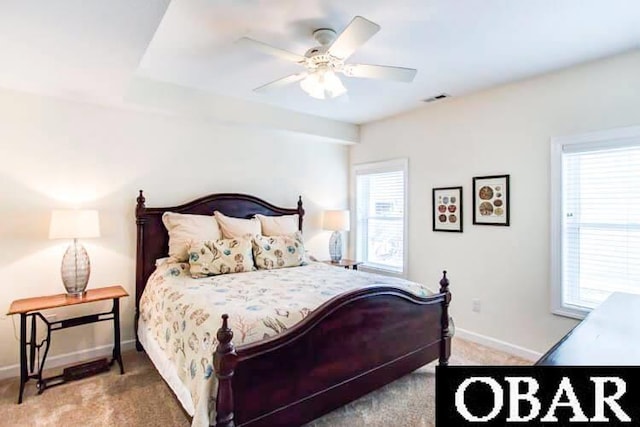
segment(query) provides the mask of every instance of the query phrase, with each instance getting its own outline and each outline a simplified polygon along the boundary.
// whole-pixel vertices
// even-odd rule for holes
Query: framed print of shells
[[[486,225],[509,226],[510,215],[509,202],[509,175],[496,175],[492,176],[473,177],[473,203],[474,207],[473,216],[473,224],[482,225]]]
[[[433,231],[463,232],[462,190],[462,186],[458,187],[435,188],[432,190],[433,212]]]

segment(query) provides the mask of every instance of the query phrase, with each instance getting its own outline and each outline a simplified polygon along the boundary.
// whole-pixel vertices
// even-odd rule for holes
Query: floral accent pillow
[[[291,235],[273,236],[265,236],[257,235],[253,237],[253,254],[257,269],[273,269],[298,266],[306,264],[306,259],[304,246],[301,233],[297,232]]]
[[[189,260],[191,276],[195,278],[231,273],[246,272],[255,270],[252,253],[252,243],[251,239],[239,238],[223,239],[208,241],[200,241],[191,244],[189,250]]]

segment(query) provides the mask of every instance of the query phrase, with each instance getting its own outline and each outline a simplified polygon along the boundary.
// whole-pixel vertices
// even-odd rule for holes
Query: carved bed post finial
[[[449,318],[448,309],[451,298],[451,295],[449,291],[449,281],[447,277],[447,271],[443,270],[443,276],[439,283],[440,285],[440,293],[444,294],[444,299],[442,303],[441,332],[440,350],[439,361],[440,366],[447,366],[450,353],[450,345],[451,339],[449,325]]]
[[[143,190],[139,190],[139,195],[136,199],[137,202],[136,211],[138,214],[142,212],[145,208],[145,202],[146,200],[143,194]]]
[[[447,271],[445,269],[443,272],[443,276],[439,283],[441,287],[440,290],[441,293],[447,292],[448,290],[449,285],[449,281],[446,275],[447,275]]]
[[[231,341],[233,337],[233,332],[228,326],[228,315],[223,313],[222,317],[223,323],[221,327],[217,332],[216,336],[218,340],[220,345],[224,346],[226,349],[229,346],[233,347]]]
[[[223,322],[221,327],[217,332],[217,336],[218,344],[213,357],[215,373],[218,380],[218,389],[216,401],[216,427],[234,427],[234,407],[232,381],[235,367],[237,363],[237,354],[234,346],[231,341],[233,337],[233,332],[228,326],[228,315],[223,313],[222,318]]]

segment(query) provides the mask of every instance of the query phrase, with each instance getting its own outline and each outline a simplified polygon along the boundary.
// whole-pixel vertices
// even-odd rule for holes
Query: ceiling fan
[[[313,36],[320,45],[311,48],[302,56],[247,37],[238,40],[238,44],[245,45],[276,57],[297,63],[306,68],[305,71],[279,79],[254,89],[255,92],[262,93],[281,88],[299,81],[301,88],[311,96],[318,99],[333,98],[345,94],[347,90],[337,74],[343,74],[350,77],[391,80],[403,82],[411,82],[417,73],[416,69],[389,66],[362,64],[350,64],[344,63],[356,50],[380,30],[380,26],[360,16],[356,16],[342,32],[337,36],[334,30],[326,28],[317,29],[313,32]]]

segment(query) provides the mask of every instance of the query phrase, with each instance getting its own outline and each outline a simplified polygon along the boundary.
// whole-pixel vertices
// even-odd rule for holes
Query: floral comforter
[[[373,284],[388,284],[402,288],[420,296],[426,296],[434,292],[422,285],[404,280],[363,272],[347,270],[319,263],[312,263],[305,266],[272,270],[262,270],[194,279],[189,275],[189,263],[167,263],[157,268],[150,278],[141,299],[139,328],[145,328],[145,335],[154,339],[156,343],[175,369],[179,378],[191,396],[194,410],[192,427],[209,426],[209,420],[215,420],[215,403],[216,385],[212,365],[212,356],[217,344],[215,336],[223,313],[229,314],[229,325],[234,332],[234,342],[236,346],[253,342],[279,334],[302,320],[312,311],[336,295]]]

